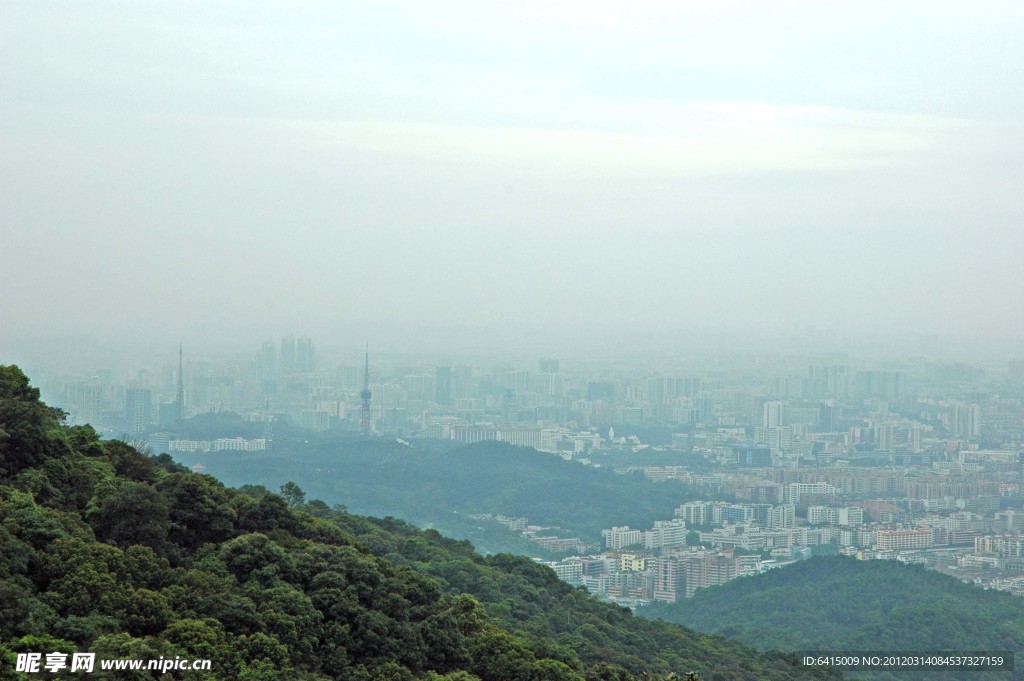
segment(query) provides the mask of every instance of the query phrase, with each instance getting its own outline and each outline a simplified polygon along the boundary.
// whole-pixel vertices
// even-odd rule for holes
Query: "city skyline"
[[[1024,361],[1017,356],[998,364],[916,358],[855,357],[840,352],[718,356],[710,363],[691,356],[686,363],[608,357],[599,359],[569,356],[477,357],[376,354],[371,377],[368,344],[360,357],[322,348],[312,337],[290,334],[251,345],[249,352],[218,355],[191,352],[178,345],[173,365],[169,356],[151,355],[142,364],[105,365],[64,361],[32,367],[48,400],[69,410],[75,420],[125,424],[128,433],[139,433],[209,411],[237,411],[259,421],[282,416],[320,432],[358,421],[363,434],[385,432],[374,425],[387,419],[400,435],[428,427],[428,420],[438,415],[447,428],[485,428],[469,438],[489,438],[487,428],[553,427],[564,421],[582,425],[619,424],[667,426],[744,428],[749,436],[776,449],[790,449],[802,434],[787,427],[802,424],[830,425],[841,422],[840,405],[850,400],[857,410],[878,399],[884,414],[890,403],[939,398],[950,436],[979,438],[982,420],[980,403],[994,395],[1010,398],[1024,371]],[[918,449],[922,433],[898,430],[906,425],[897,420],[869,436],[882,448],[892,448],[896,437]],[[539,447],[539,429],[527,441]]]
[[[645,525],[625,525],[614,512],[603,529],[529,521],[530,508],[497,505],[466,517],[482,524],[486,541],[521,541],[520,550],[539,553],[560,578],[605,599],[634,608],[689,599],[700,589],[784,566],[822,552],[916,563],[995,589],[1022,594],[1019,495],[1021,430],[1020,399],[1024,359],[997,366],[917,359],[902,362],[854,359],[837,354],[738,357],[692,370],[554,356],[500,360],[375,356],[371,372],[368,348],[339,357],[308,336],[289,334],[251,344],[248,357],[177,356],[177,364],[157,361],[126,379],[109,370],[84,370],[70,375],[53,368],[39,372],[37,382],[49,404],[69,410],[68,424],[91,424],[105,437],[125,437],[200,471],[232,477],[257,465],[264,475],[276,470],[317,486],[349,457],[369,456],[390,470],[399,451],[416,449],[422,476],[439,476],[455,484],[459,456],[484,457],[502,452],[506,466],[530,468],[541,456],[656,484],[674,481],[691,489]],[[431,486],[414,475],[404,494]],[[327,457],[319,465],[305,459],[311,450]]]

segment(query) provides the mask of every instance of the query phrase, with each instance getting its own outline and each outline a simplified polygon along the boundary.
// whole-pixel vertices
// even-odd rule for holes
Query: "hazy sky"
[[[68,333],[264,337],[290,331],[320,333],[386,322],[396,327],[608,324],[644,329],[730,327],[777,330],[813,326],[852,330],[1024,336],[1024,39],[1024,4],[1017,2],[731,2],[555,2],[62,2],[0,0],[0,336]]]

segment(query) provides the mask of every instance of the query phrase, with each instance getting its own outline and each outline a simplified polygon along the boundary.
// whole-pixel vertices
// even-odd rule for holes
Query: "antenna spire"
[[[184,391],[183,368],[183,346],[179,342],[179,361],[177,387],[176,398],[176,417],[179,422],[184,418]]]
[[[368,342],[367,341],[366,348],[364,371],[364,387],[360,394],[362,403],[361,412],[361,431],[364,437],[368,437],[371,433],[372,429],[371,418],[371,400],[372,394],[369,388]]]

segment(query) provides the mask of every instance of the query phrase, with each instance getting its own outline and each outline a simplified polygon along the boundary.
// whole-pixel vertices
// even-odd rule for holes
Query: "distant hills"
[[[599,542],[601,530],[618,524],[646,528],[655,520],[672,518],[676,506],[701,495],[698,490],[676,481],[652,482],[641,475],[618,475],[610,470],[586,466],[528,448],[490,441],[452,448],[452,443],[413,442],[412,448],[390,440],[374,438],[276,445],[272,454],[229,453],[178,458],[184,462],[201,461],[207,472],[230,484],[258,483],[273,487],[290,480],[329,503],[341,503],[358,513],[397,516],[423,526],[432,525],[455,536],[472,538],[488,550],[494,537],[473,533],[476,524],[465,520],[467,514],[486,513],[528,517],[531,523],[558,526],[579,534],[587,542]],[[516,550],[513,546],[505,545],[502,550]]]
[[[985,590],[923,567],[891,561],[861,561],[845,556],[816,557],[760,575],[738,579],[720,586],[698,591],[692,599],[671,604],[659,603],[644,611],[645,616],[682,624],[705,632],[733,637],[764,650],[812,651],[1015,651],[1017,671],[1010,675],[993,672],[911,672],[891,678],[917,678],[1024,679],[1024,599],[1002,592]],[[873,678],[888,678],[880,673]]]

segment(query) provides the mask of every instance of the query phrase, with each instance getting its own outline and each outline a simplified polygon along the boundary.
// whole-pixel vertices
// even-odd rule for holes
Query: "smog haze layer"
[[[492,343],[527,346],[546,337],[552,347],[695,337],[713,333],[753,340],[821,327],[844,337],[946,336],[1008,341],[1024,335],[1020,313],[1024,129],[1022,18],[1020,3],[745,2],[547,3],[308,3],[54,2],[4,2],[0,112],[0,203],[3,207],[0,342],[21,348],[29,338],[84,335],[101,340],[239,342],[293,330],[325,337],[387,338],[386,344],[469,350]]]

